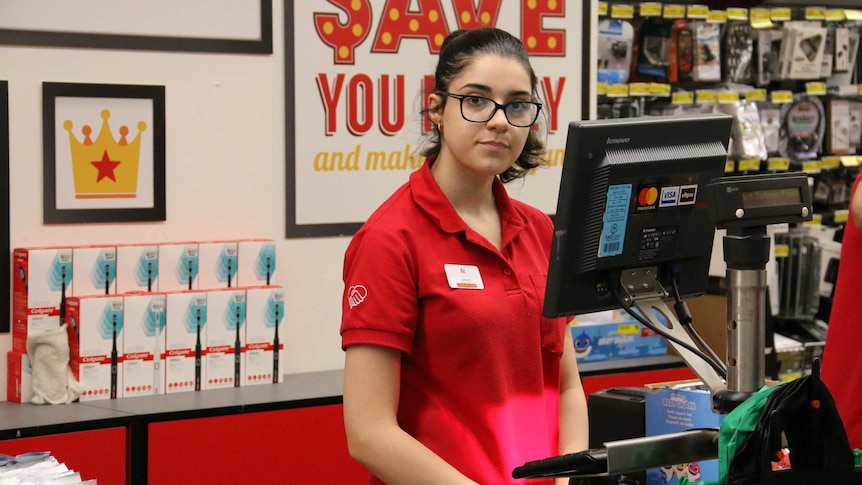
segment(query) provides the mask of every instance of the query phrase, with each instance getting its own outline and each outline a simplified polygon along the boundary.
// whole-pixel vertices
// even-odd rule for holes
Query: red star
[[[91,164],[98,169],[97,182],[98,182],[107,177],[112,181],[116,182],[116,178],[113,170],[122,162],[118,161],[111,161],[106,149],[100,161],[92,161]]]

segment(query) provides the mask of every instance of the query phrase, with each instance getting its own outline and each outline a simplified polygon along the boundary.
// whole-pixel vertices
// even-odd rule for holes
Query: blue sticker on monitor
[[[622,254],[627,221],[632,192],[632,184],[610,185],[607,192],[607,197],[600,243],[597,257],[608,257]]]

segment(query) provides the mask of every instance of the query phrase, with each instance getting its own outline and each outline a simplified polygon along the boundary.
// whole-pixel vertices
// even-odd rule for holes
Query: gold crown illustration
[[[101,112],[102,125],[95,140],[91,139],[92,129],[88,124],[82,127],[83,140],[79,141],[72,132],[73,124],[71,120],[65,120],[63,127],[69,133],[73,175],[76,198],[136,198],[137,190],[141,135],[146,128],[144,120],[137,123],[138,133],[132,141],[128,142],[129,128],[122,125],[119,131],[120,139],[116,140],[111,132],[108,122],[110,111],[104,108]]]

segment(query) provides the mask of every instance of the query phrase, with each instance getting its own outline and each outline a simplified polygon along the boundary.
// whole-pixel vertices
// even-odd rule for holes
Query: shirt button
[[[503,271],[504,275],[509,276],[513,275],[511,269],[507,268],[504,268]]]

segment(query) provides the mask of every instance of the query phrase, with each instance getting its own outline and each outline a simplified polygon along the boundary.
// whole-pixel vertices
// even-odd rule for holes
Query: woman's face
[[[502,109],[498,109],[487,123],[468,122],[461,114],[461,100],[447,96],[443,110],[435,110],[444,100],[445,95],[432,94],[429,103],[431,120],[442,127],[441,148],[438,162],[448,163],[453,161],[469,171],[482,175],[499,175],[512,166],[522,151],[529,133],[530,127],[515,127],[508,122]],[[533,101],[530,74],[518,60],[486,54],[477,56],[450,83],[448,89],[450,94],[485,97],[501,104],[517,101]],[[463,102],[466,110],[471,100],[466,98]]]

